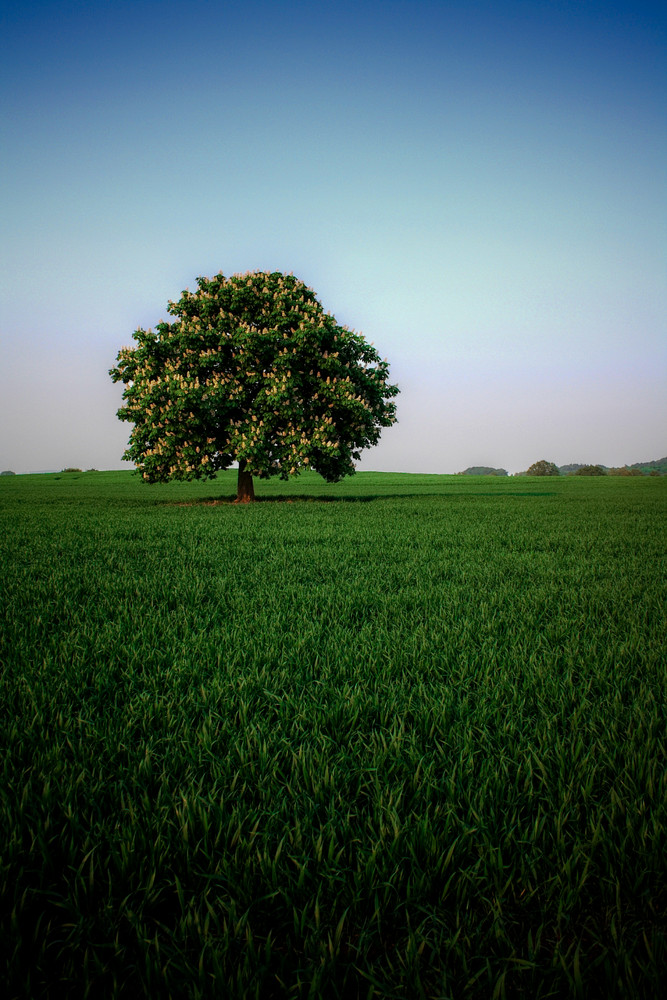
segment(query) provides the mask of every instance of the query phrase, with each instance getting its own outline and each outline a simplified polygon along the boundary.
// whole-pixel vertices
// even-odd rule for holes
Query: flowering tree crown
[[[400,390],[388,382],[388,364],[361,335],[337,324],[333,316],[325,312],[312,290],[290,274],[252,272],[240,275],[198,278],[196,292],[184,291],[179,301],[168,303],[168,312],[176,321],[158,323],[154,330],[135,330],[136,346],[121,348],[110,374],[113,381],[125,383],[119,418],[134,424],[124,458],[133,461],[147,482],[163,482],[172,479],[210,478],[236,461],[252,475],[289,477],[308,466],[332,483],[351,473],[362,449],[377,443],[382,429],[396,422],[396,405],[390,401]]]

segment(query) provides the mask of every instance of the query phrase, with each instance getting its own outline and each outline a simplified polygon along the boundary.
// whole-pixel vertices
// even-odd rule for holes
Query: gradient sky
[[[119,468],[130,428],[115,417],[122,395],[107,373],[135,328],[153,326],[196,276],[257,270],[291,271],[314,289],[325,309],[375,343],[401,389],[398,421],[364,457],[359,469],[452,473],[474,464],[520,471],[538,459],[616,465],[660,458],[667,452],[667,22],[664,3],[524,0],[296,2],[186,0],[38,1],[2,6],[1,243],[0,469]]]

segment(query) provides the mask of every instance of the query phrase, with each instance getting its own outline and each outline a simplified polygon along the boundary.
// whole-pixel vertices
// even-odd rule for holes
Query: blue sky
[[[374,342],[400,386],[398,421],[364,457],[360,469],[452,473],[474,464],[519,471],[538,459],[615,465],[661,457],[667,452],[667,30],[663,4],[490,0],[349,2],[67,1],[3,6],[1,209],[0,366],[0,468],[21,472],[72,466],[120,469],[129,427],[115,419],[121,391],[106,375],[120,346],[130,343],[133,330],[164,318],[166,304],[201,275],[258,270],[291,271],[313,288],[327,310]]]

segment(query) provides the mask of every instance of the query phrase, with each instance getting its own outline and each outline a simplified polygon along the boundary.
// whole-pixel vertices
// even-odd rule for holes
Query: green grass
[[[211,482],[148,487],[126,472],[5,477],[0,483],[2,633],[0,651],[0,971],[9,998],[58,996],[436,998],[655,997],[667,963],[667,797],[665,479],[502,479],[362,473],[332,488],[315,476],[257,483],[258,504],[211,503],[236,492],[233,473]]]

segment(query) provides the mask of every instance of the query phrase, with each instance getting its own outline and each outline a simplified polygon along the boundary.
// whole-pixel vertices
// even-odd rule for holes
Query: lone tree
[[[133,335],[137,346],[121,348],[110,374],[113,382],[124,382],[123,405],[117,416],[134,424],[124,458],[133,461],[147,483],[215,477],[216,472],[238,462],[238,502],[254,500],[253,476],[289,478],[308,466],[332,483],[353,472],[361,450],[377,443],[382,429],[396,422],[396,405],[389,400],[399,393],[398,387],[388,383],[388,365],[361,335],[338,325],[309,289],[291,274],[252,272],[240,275],[197,278],[197,291],[184,291],[178,303],[169,302],[167,311],[176,321],[157,323],[155,330],[137,329]]]
[[[544,460],[540,460],[529,467],[526,474],[533,476],[559,476],[560,472],[558,466],[551,462]]]
[[[583,465],[576,469],[573,475],[580,476],[604,476],[607,474],[605,469],[599,465],[592,465]]]

